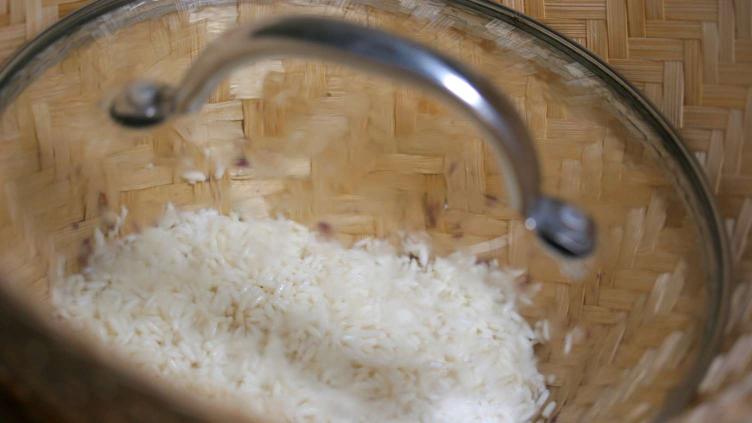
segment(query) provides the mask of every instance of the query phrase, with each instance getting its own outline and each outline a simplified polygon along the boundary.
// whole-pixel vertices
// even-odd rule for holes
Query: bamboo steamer
[[[536,349],[540,371],[548,376],[556,421],[646,421],[667,416],[684,406],[709,359],[724,303],[719,266],[708,246],[708,225],[693,194],[692,182],[665,143],[666,133],[639,111],[650,107],[626,100],[604,75],[541,39],[532,23],[520,26],[511,12],[497,9],[495,18],[457,5],[415,2],[317,2],[303,6],[292,2],[158,2],[142,3],[101,2],[103,8],[124,5],[65,39],[24,67],[32,81],[23,89],[4,92],[0,153],[5,196],[0,206],[0,266],[9,298],[3,298],[7,333],[26,341],[1,353],[0,379],[19,403],[43,403],[31,416],[74,421],[118,417],[107,411],[114,406],[130,419],[166,421],[226,417],[232,411],[196,407],[194,401],[146,383],[84,340],[69,340],[65,328],[49,322],[49,288],[58,272],[78,271],[94,228],[111,228],[114,216],[126,207],[129,212],[122,236],[152,224],[168,201],[184,209],[210,207],[257,216],[281,214],[314,227],[324,221],[345,244],[365,236],[389,237],[401,230],[427,231],[439,256],[462,248],[502,264],[530,269],[530,289],[540,290],[522,314],[532,323],[547,321],[553,330],[551,340]],[[144,75],[173,83],[211,39],[233,26],[271,16],[301,13],[330,15],[395,32],[442,50],[488,77],[513,100],[533,134],[544,172],[544,189],[587,208],[599,224],[599,247],[594,259],[574,264],[556,261],[539,246],[507,203],[493,153],[471,123],[440,101],[412,87],[331,64],[290,59],[270,61],[242,70],[220,86],[203,112],[148,132],[125,131],[108,121],[104,104],[127,80]],[[730,224],[738,275],[744,275],[744,248],[749,225],[739,193],[744,191],[743,119],[734,96],[736,110],[727,111],[720,95],[712,107],[697,99],[698,63],[697,35],[712,39],[713,25],[676,25],[673,17],[700,18],[696,11],[668,3],[659,13],[641,2],[630,2],[628,18],[619,2],[555,3],[524,2],[524,10],[603,54],[657,104],[698,154],[716,192],[734,192],[720,199],[724,216],[738,217]],[[5,38],[8,51],[58,17],[80,6],[76,3],[9,2]],[[745,372],[743,336],[735,349],[712,367],[703,389],[709,393]],[[232,158],[235,165],[222,175],[193,185],[183,177],[189,170],[214,175],[218,165],[203,154],[207,150]],[[732,306],[733,317],[747,311],[747,288],[738,288]],[[672,27],[687,41],[650,41],[653,33],[670,37]],[[723,408],[711,399],[690,418]],[[734,317],[728,325],[731,343],[743,320]],[[732,69],[722,61],[703,71]]]

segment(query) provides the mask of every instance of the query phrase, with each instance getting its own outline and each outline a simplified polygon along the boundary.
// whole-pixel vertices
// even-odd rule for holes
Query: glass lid
[[[58,336],[36,341],[49,355],[46,366],[28,366],[15,354],[17,378],[34,379],[55,371],[59,398],[85,391],[85,403],[107,403],[94,379],[108,379],[123,408],[138,408],[155,421],[231,414],[266,421],[651,421],[672,415],[688,403],[712,356],[723,324],[729,275],[727,241],[701,170],[665,119],[625,80],[577,44],[514,11],[483,1],[303,1],[98,1],[70,15],[24,48],[0,73],[3,199],[0,203],[0,269],[5,293],[21,306],[0,316],[12,325],[37,321]],[[77,373],[75,389],[66,389],[64,360],[87,360],[91,371]],[[75,357],[55,352],[83,344]]]

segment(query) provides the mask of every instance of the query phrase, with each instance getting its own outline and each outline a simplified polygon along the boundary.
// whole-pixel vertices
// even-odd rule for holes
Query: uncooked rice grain
[[[401,253],[384,241],[367,239],[348,249],[284,218],[246,220],[212,211],[178,212],[170,206],[158,225],[120,239],[98,235],[86,270],[55,282],[52,296],[59,317],[85,333],[92,334],[140,368],[171,385],[215,401],[240,399],[254,414],[281,410],[288,421],[371,422],[530,422],[548,397],[543,377],[536,368],[533,331],[517,311],[514,281],[521,273],[489,264],[477,264],[474,257],[461,253],[429,260],[427,244],[408,246],[417,256]]]

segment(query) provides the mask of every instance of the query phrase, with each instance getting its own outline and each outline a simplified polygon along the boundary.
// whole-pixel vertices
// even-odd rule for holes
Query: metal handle
[[[525,218],[525,227],[535,231],[547,245],[567,257],[583,257],[593,251],[595,242],[595,228],[590,218],[580,210],[559,200],[541,194],[539,164],[528,131],[510,101],[494,89],[489,81],[471,72],[455,61],[425,47],[384,32],[332,19],[313,17],[289,17],[260,25],[244,26],[229,32],[206,48],[175,88],[147,81],[138,81],[127,86],[111,105],[111,116],[122,125],[141,127],[159,124],[171,116],[198,111],[218,84],[239,66],[261,59],[294,56],[329,60],[392,76],[429,89],[458,105],[478,122],[499,154],[511,203]]]

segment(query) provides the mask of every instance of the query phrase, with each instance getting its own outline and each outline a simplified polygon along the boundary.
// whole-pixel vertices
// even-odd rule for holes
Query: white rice
[[[180,214],[170,207],[159,225],[118,241],[99,237],[86,270],[57,282],[52,293],[59,316],[128,357],[133,363],[169,383],[212,400],[240,399],[254,413],[283,411],[285,420],[327,422],[530,422],[548,396],[542,375],[537,371],[533,349],[535,334],[516,310],[514,281],[521,273],[475,262],[474,257],[460,254],[428,261],[426,245],[409,247],[420,252],[417,258],[399,254],[387,243],[368,239],[350,249],[326,240],[293,221],[267,219],[246,221],[209,210]]]

